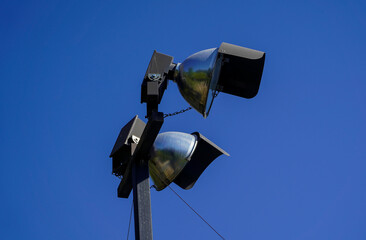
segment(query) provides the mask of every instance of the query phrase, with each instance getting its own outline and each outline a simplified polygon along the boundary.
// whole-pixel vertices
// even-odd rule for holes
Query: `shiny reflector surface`
[[[159,191],[163,189],[171,183],[182,170],[189,161],[195,149],[197,142],[196,136],[190,134],[178,132],[166,132],[158,135],[155,141],[153,146],[151,159],[149,161],[149,167],[150,175],[153,180],[157,190]]]
[[[218,92],[222,92],[233,95],[245,98],[253,98],[258,92],[261,80],[264,65],[265,53],[263,52],[231,44],[227,43],[222,43],[219,48],[212,48],[198,52],[190,56],[175,67],[174,81],[177,83],[180,93],[189,104],[206,118],[210,112],[213,101]]]
[[[181,94],[190,105],[205,117],[207,116],[209,111],[209,107],[213,99],[211,89],[215,90],[219,74],[220,66],[215,68],[216,65],[218,49],[216,48],[204,50],[194,54],[187,58],[183,63],[179,64],[177,76],[175,80],[177,82],[179,90]]]

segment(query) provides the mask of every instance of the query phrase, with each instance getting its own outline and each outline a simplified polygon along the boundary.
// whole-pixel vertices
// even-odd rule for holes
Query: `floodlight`
[[[222,154],[229,155],[224,151],[206,138],[201,134],[197,132],[190,134],[179,132],[166,132],[158,135],[151,151],[151,157],[149,161],[149,167],[150,175],[154,182],[157,190],[159,191],[168,186],[171,182],[175,182],[179,186],[184,189],[191,189],[195,183],[203,172],[209,165],[212,161]]]
[[[146,103],[146,116],[148,120],[146,124],[136,116],[122,128],[110,155],[112,159],[112,173],[122,179],[118,187],[117,193],[119,198],[128,198],[132,190],[135,221],[135,239],[152,239],[152,229],[149,176],[152,178],[158,191],[162,190],[173,182],[184,189],[191,189],[204,171],[221,154],[229,155],[197,131],[191,134],[176,132],[159,133],[166,116],[171,116],[185,111],[177,112],[173,114],[165,114],[159,111],[159,106],[170,79],[177,83],[180,93],[190,105],[206,118],[210,111],[215,97],[221,92],[245,98],[251,98],[257,95],[262,75],[265,57],[266,53],[226,43],[222,43],[219,48],[212,48],[198,52],[190,56],[181,63],[173,63],[173,57],[154,51],[143,79],[141,86],[141,103]]]
[[[255,50],[226,43],[222,43],[219,48],[212,48],[195,53],[182,62],[176,65],[173,79],[177,84],[181,94],[189,104],[206,118],[208,115],[214,99],[218,92],[222,92],[246,98],[253,98],[258,92],[264,65],[265,53],[260,51]]]

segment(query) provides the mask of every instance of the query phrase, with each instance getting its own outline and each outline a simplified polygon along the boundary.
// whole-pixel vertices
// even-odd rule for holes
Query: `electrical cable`
[[[161,181],[167,185],[167,187],[183,201],[197,216],[201,218],[201,220],[205,222],[218,236],[225,240],[225,238],[214,229],[200,214],[194,209],[175,191],[158,175],[155,176],[158,176]],[[156,189],[157,189],[155,185],[151,185],[153,186],[150,186],[150,189],[154,187]]]
[[[216,234],[224,240],[226,239],[214,229],[200,214],[191,206],[175,191],[158,175],[156,175],[167,187],[183,201],[197,216],[201,218],[201,220],[205,222]],[[157,191],[157,187],[154,185],[150,186],[150,190],[152,188],[155,188]]]
[[[132,216],[133,202],[134,201],[132,201],[130,213],[129,222],[128,228],[127,239],[128,240],[130,231],[131,222]]]
[[[214,229],[200,214],[195,210],[175,191],[168,185],[167,187],[174,193],[189,207],[197,216],[201,218],[201,220],[205,222],[215,233],[223,239],[225,240],[225,238]]]

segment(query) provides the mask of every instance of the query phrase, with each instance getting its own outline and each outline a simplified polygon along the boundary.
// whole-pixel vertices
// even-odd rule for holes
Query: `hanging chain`
[[[172,113],[164,114],[164,118],[177,115],[183,113],[192,109],[192,107],[188,107],[188,108]]]
[[[192,107],[188,107],[188,108],[172,113],[164,114],[163,118],[164,116],[164,118],[177,115],[183,113],[192,109]],[[148,116],[145,116],[145,118],[148,118]]]

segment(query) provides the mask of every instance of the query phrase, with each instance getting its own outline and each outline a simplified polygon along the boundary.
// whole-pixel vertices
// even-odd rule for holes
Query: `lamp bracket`
[[[147,117],[150,117],[153,111],[158,111],[158,106],[160,103],[165,90],[167,89],[168,79],[171,74],[172,69],[173,57],[154,51],[149,64],[142,83],[141,88],[141,103],[147,102]]]
[[[151,148],[157,136],[164,121],[163,113],[159,112],[153,112],[146,125],[140,128],[142,131],[140,137],[135,137],[132,134],[130,139],[133,140],[129,146],[130,157],[125,164],[125,169],[123,173],[123,177],[118,187],[118,197],[123,198],[128,198],[132,189],[132,165],[136,163],[137,164],[141,164],[142,162],[146,162],[149,158],[148,156]],[[139,142],[135,144],[134,139]]]

